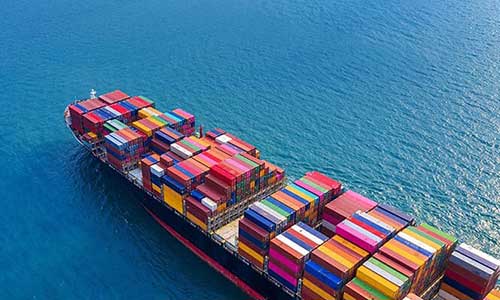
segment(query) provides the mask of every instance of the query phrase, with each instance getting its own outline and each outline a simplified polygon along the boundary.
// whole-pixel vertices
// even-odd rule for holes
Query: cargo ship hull
[[[238,256],[236,252],[226,248],[222,242],[218,243],[209,235],[191,223],[183,216],[156,198],[124,173],[118,170],[101,158],[70,127],[68,121],[66,121],[68,127],[71,131],[74,138],[92,154],[97,159],[115,171],[123,177],[134,184],[137,189],[145,194],[140,200],[145,209],[164,229],[201,259],[241,289],[253,299],[259,299],[288,300],[297,299],[296,295],[288,294],[279,284],[272,282],[265,273],[254,268],[251,263],[245,261]]]

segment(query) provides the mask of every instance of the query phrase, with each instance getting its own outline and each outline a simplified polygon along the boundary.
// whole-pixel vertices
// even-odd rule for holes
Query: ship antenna
[[[96,97],[96,93],[95,89],[92,88],[90,92],[90,99],[95,99]]]

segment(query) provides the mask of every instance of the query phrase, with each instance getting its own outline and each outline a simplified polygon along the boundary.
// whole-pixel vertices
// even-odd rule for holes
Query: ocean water
[[[183,108],[194,113],[205,128],[222,127],[257,145],[263,157],[285,168],[292,179],[309,170],[319,170],[341,180],[349,188],[418,216],[419,220],[429,222],[498,257],[500,234],[500,0],[456,1],[263,0],[148,0],[54,1],[0,0],[3,11],[0,20],[0,192],[0,299],[244,299],[249,298],[186,249],[155,223],[136,201],[141,195],[120,178],[95,160],[75,142],[63,124],[63,109],[72,100],[86,97],[91,87],[102,93],[119,88],[132,95],[141,94],[156,100],[161,109]]]

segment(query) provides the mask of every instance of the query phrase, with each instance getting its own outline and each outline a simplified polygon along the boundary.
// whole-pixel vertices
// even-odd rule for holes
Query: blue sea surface
[[[78,145],[63,123],[63,109],[73,100],[87,97],[91,87],[102,93],[119,88],[132,95],[142,94],[156,100],[158,107],[164,110],[180,107],[195,114],[205,128],[222,127],[259,147],[263,157],[286,169],[292,179],[310,170],[320,170],[340,180],[348,187],[380,202],[391,204],[449,232],[470,244],[499,257],[500,249],[500,1],[320,0],[116,0],[0,1],[0,161],[2,168],[0,179],[0,299],[248,299],[245,294],[186,249],[158,225],[139,204],[140,193]]]

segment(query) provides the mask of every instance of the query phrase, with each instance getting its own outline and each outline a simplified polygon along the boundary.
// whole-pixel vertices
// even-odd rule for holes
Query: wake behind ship
[[[184,245],[255,299],[299,299],[310,300],[333,299],[359,300],[372,299],[387,300],[391,299],[500,300],[500,292],[495,288],[500,272],[500,260],[460,242],[456,238],[428,224],[417,224],[415,218],[388,205],[380,204],[353,191],[344,189],[340,182],[314,170],[293,182],[288,181],[284,170],[261,158],[261,153],[255,146],[224,130],[196,131],[196,117],[180,108],[165,112],[159,111],[152,100],[142,96],[132,97],[118,90],[97,97],[93,91],[90,98],[71,103],[65,111],[65,121],[75,138],[98,159],[112,168],[146,194],[140,201],[155,220]]]

